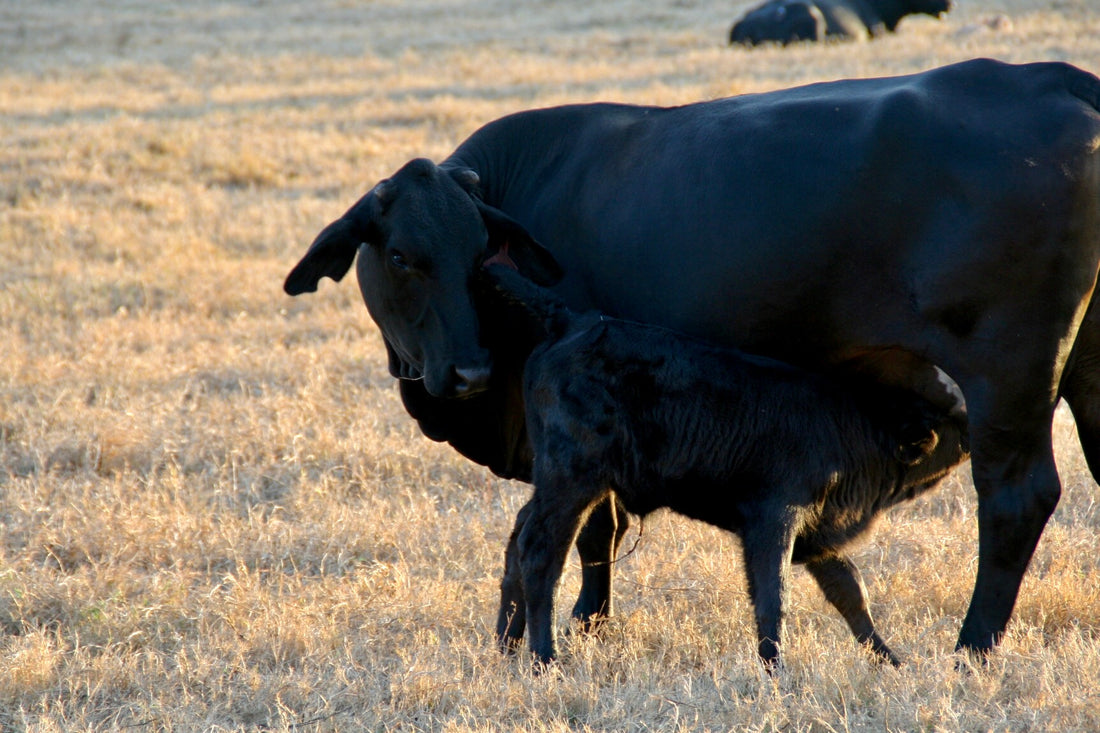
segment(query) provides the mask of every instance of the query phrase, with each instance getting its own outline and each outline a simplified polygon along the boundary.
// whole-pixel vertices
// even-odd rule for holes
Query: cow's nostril
[[[455,393],[459,396],[466,396],[483,391],[488,388],[491,371],[490,367],[474,367],[464,368],[456,367],[454,371],[455,375]]]

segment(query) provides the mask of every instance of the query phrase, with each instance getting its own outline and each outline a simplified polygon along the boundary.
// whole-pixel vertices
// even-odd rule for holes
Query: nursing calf
[[[846,384],[778,362],[719,347],[659,327],[568,311],[555,297],[512,270],[493,265],[485,271],[508,308],[526,312],[532,335],[515,341],[516,349],[529,349],[523,387],[529,436],[534,453],[534,498],[520,511],[507,551],[498,628],[501,644],[514,647],[527,628],[531,650],[545,663],[555,658],[554,595],[571,542],[590,508],[613,495],[631,512],[643,516],[662,506],[740,535],[749,589],[755,611],[760,656],[769,665],[778,658],[791,562],[805,564],[831,604],[842,614],[858,640],[895,665],[898,660],[874,629],[858,570],[842,549],[866,530],[883,509],[929,489],[966,456],[963,406],[947,416],[917,397],[876,386]]]

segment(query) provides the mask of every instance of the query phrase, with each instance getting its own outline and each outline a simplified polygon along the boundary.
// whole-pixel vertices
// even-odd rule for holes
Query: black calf
[[[513,648],[528,627],[531,650],[544,662],[555,658],[554,597],[569,547],[589,510],[604,498],[615,497],[631,512],[642,516],[662,506],[734,532],[741,536],[750,595],[754,604],[760,656],[769,665],[778,658],[791,562],[805,564],[831,604],[842,614],[858,640],[895,665],[899,662],[873,627],[860,574],[841,548],[866,531],[881,510],[930,489],[964,458],[962,418],[945,416],[920,399],[878,386],[846,384],[772,360],[717,347],[664,329],[590,314],[574,315],[550,294],[512,271],[495,265],[485,270],[511,308],[520,307],[528,314],[532,338],[515,342],[517,349],[531,350],[524,376],[527,427],[534,454],[534,497],[519,513],[507,550],[498,627],[500,643]]]

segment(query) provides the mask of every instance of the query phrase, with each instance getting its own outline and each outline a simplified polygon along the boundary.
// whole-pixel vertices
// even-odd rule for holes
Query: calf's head
[[[464,397],[486,389],[492,367],[489,349],[482,342],[473,296],[475,275],[488,260],[516,268],[538,283],[552,285],[562,276],[556,261],[519,224],[500,211],[481,202],[477,195],[477,174],[470,169],[444,170],[425,159],[416,159],[373,188],[337,220],[325,227],[287,278],[283,289],[291,295],[315,291],[322,276],[339,280],[347,273],[358,252],[357,277],[367,309],[381,331],[387,348],[391,375],[401,379],[422,380],[427,391],[436,397]]]

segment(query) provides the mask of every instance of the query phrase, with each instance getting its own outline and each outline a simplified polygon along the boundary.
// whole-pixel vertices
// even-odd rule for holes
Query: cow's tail
[[[502,265],[493,264],[483,268],[483,272],[498,295],[511,305],[519,306],[534,320],[539,332],[538,340],[559,338],[565,333],[573,319],[573,314],[559,297],[546,288],[533,282],[515,270]]]

